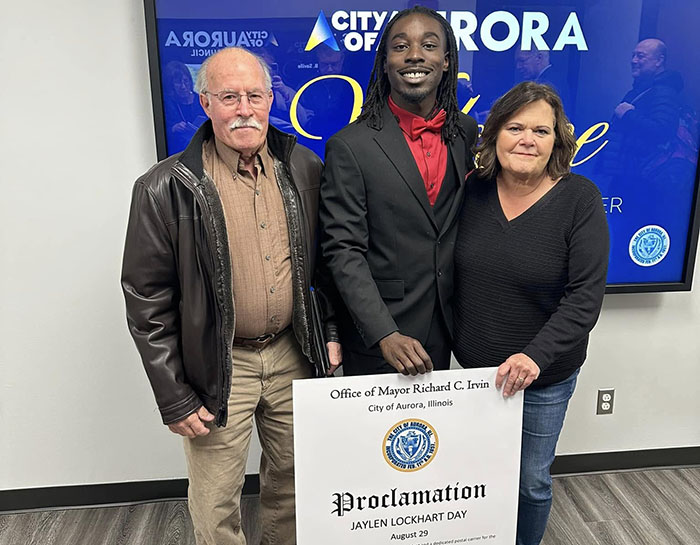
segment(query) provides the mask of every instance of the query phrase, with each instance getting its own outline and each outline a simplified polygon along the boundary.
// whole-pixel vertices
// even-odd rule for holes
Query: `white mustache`
[[[258,130],[262,130],[262,125],[258,121],[251,117],[247,118],[239,117],[229,124],[229,129],[232,130],[239,128],[249,127],[254,128]]]

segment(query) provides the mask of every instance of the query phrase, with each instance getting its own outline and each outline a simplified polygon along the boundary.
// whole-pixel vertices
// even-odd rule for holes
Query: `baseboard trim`
[[[137,481],[132,482],[22,489],[0,491],[0,512],[56,508],[86,507],[102,505],[132,503],[140,503],[153,501],[186,499],[188,483],[187,479],[173,479],[171,480]],[[246,475],[243,491],[243,495],[254,495],[259,493],[259,476],[256,474]]]
[[[700,465],[700,447],[684,447],[678,448],[644,450],[557,456],[551,468],[552,475],[577,474],[667,467],[672,467]]]
[[[174,479],[172,480],[143,481],[119,483],[6,490],[0,492],[0,512],[79,507],[183,499],[187,498],[187,479]],[[666,467],[676,467],[700,465],[700,447],[677,448],[557,456],[551,470],[553,475],[578,474]],[[256,474],[246,475],[243,495],[259,494],[259,476]]]

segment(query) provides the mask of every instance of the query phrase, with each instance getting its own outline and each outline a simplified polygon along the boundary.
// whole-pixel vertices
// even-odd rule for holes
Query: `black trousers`
[[[433,362],[434,370],[442,370],[449,369],[451,357],[451,342],[447,327],[437,304],[436,303],[431,322],[431,326],[424,347]],[[357,352],[343,346],[343,376],[375,374],[396,373],[396,369],[384,360],[379,349],[376,350],[377,355]]]

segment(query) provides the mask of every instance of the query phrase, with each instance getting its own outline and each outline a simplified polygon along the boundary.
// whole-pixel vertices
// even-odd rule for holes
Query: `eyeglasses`
[[[205,90],[204,94],[215,96],[224,106],[231,107],[240,105],[242,98],[246,96],[251,107],[256,108],[266,105],[268,94],[267,96],[261,91],[255,91],[248,93],[238,93],[228,90],[223,90],[218,93],[213,93]]]

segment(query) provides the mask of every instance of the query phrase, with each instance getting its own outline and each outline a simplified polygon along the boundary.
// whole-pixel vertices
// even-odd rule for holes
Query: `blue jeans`
[[[550,467],[554,460],[556,446],[562,427],[569,401],[574,391],[578,374],[578,369],[572,376],[560,382],[538,389],[526,389],[524,393],[524,406],[517,533],[516,545],[539,545],[543,536],[548,519],[552,501],[552,481],[550,473]]]

